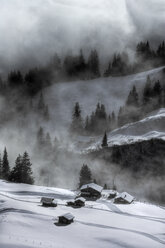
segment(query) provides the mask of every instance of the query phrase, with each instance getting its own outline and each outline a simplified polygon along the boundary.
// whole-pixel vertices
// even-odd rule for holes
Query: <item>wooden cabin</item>
[[[42,206],[49,207],[56,207],[57,206],[57,202],[53,200],[55,199],[54,198],[46,197],[42,197],[41,200]]]
[[[69,200],[71,201],[67,201],[67,206],[74,206],[75,204],[75,200]]]
[[[72,223],[74,219],[74,216],[70,213],[66,213],[66,214],[59,216],[59,224],[65,224],[66,225]]]
[[[81,193],[80,196],[85,198],[86,199],[91,198],[96,199],[101,197],[101,193],[103,189],[104,188],[94,183],[88,183],[90,184],[83,185],[80,189]]]
[[[128,192],[124,192],[120,194],[115,197],[114,202],[114,203],[121,204],[130,204],[134,201],[134,197],[127,193]]]
[[[116,197],[117,196],[117,192],[115,190],[111,190],[108,192],[108,196],[107,199],[112,199]]]
[[[81,207],[86,205],[85,204],[86,199],[82,197],[78,197],[80,198],[75,199],[75,206]]]

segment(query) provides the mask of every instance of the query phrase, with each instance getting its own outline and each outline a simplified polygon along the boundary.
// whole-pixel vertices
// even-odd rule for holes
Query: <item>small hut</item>
[[[107,199],[112,199],[116,197],[117,196],[117,192],[115,190],[111,190],[108,192],[108,196]]]
[[[114,202],[114,203],[121,204],[130,204],[134,201],[134,197],[127,193],[128,192],[124,192],[115,197]]]
[[[100,186],[94,183],[88,183],[90,184],[83,185],[80,189],[81,193],[81,197],[87,198],[85,199],[91,198],[95,199],[100,198],[102,190],[103,190],[103,187]]]
[[[71,201],[67,201],[67,206],[74,206],[75,205],[75,201],[73,200],[69,200]]]
[[[85,206],[85,200],[86,202],[85,198],[81,197],[78,198],[74,200],[76,201],[74,202],[75,206],[76,206],[80,207]]]
[[[49,207],[56,207],[57,206],[57,202],[53,200],[55,199],[54,198],[46,197],[42,197],[41,200],[42,206]]]
[[[72,223],[74,219],[74,216],[70,213],[66,213],[66,214],[59,216],[59,224],[65,224],[66,225]]]

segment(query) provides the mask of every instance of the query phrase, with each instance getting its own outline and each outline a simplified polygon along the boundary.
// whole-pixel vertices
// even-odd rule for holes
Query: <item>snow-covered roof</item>
[[[106,193],[111,194],[117,193],[117,191],[115,190],[104,190]]]
[[[67,213],[58,217],[63,217],[67,219],[67,220],[71,220],[75,218],[74,217],[71,213]]]
[[[84,203],[85,203],[86,199],[82,197],[78,197],[80,198],[75,199],[75,203],[76,201],[80,201]]]
[[[128,202],[130,202],[131,203],[134,199],[134,197],[126,192],[123,192],[121,193],[117,196],[114,198],[117,199],[122,198]]]
[[[83,185],[80,189],[81,190],[89,188],[91,188],[101,193],[101,192],[103,188],[103,187],[98,185],[94,183],[91,183]]]
[[[67,203],[74,203],[76,201],[74,200],[71,200],[67,201]]]
[[[41,200],[42,203],[52,203],[54,199],[55,198],[46,197],[42,197]]]

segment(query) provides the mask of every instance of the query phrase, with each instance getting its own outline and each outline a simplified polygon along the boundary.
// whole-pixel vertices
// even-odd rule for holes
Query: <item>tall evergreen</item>
[[[4,179],[8,180],[9,178],[10,170],[8,158],[8,155],[6,147],[5,147],[3,156],[2,167],[2,175],[3,179]]]
[[[85,120],[85,127],[84,127],[86,132],[90,131],[89,130],[89,116],[87,116]]]
[[[79,182],[79,187],[80,187],[85,184],[91,183],[92,181],[92,174],[90,168],[89,169],[88,165],[84,164],[83,165],[80,171]]]
[[[153,87],[153,89],[152,94],[154,99],[154,103],[152,104],[154,104],[154,108],[160,108],[162,105],[162,95],[163,91],[159,80],[157,81],[156,81]]]
[[[138,94],[136,90],[136,88],[134,85],[133,87],[129,94],[126,102],[126,106],[134,107],[138,107],[139,105],[139,99]]]
[[[76,133],[78,133],[82,131],[83,129],[83,123],[81,115],[81,111],[80,106],[78,102],[76,102],[74,108],[72,118],[71,128],[71,132]]]
[[[32,175],[33,174],[32,171],[31,167],[32,165],[30,161],[30,159],[28,153],[25,151],[24,155],[23,153],[22,164],[22,182],[28,184],[32,184],[34,183],[34,179]]]
[[[12,169],[10,175],[9,180],[10,178],[10,181],[18,183],[20,183],[24,182],[23,173],[23,168],[22,159],[21,155],[18,155],[17,159],[16,157],[15,165]]]
[[[42,127],[40,127],[37,133],[37,145],[39,149],[42,149],[44,147],[45,143],[45,135],[44,131]]]
[[[104,147],[108,147],[107,139],[107,135],[105,131],[102,141],[102,145],[103,149]]]
[[[88,69],[90,73],[92,78],[95,78],[100,77],[100,68],[99,68],[100,66],[99,57],[96,49],[92,50],[89,56],[88,61]]]
[[[146,105],[150,103],[152,95],[151,80],[149,76],[148,75],[146,82],[143,93],[143,105]]]

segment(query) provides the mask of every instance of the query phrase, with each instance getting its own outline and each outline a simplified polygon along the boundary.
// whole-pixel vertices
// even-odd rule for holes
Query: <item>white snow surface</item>
[[[145,140],[149,140],[153,138],[161,139],[165,140],[165,108],[162,108],[149,114],[147,117],[139,121],[132,123],[127,124],[120,128],[116,129],[111,132],[107,133],[108,145],[108,146],[119,145],[128,144],[137,142]],[[82,145],[87,144],[85,149],[83,150],[84,152],[92,150],[100,149],[101,147],[102,140],[102,136],[101,136],[93,138],[94,137],[86,137],[81,140],[80,136],[78,142],[82,142],[84,144]],[[90,143],[90,140],[94,140],[95,141]]]
[[[116,248],[122,247],[131,248],[161,248],[165,247],[165,208],[162,207],[136,201],[129,205],[115,204],[111,201],[103,197],[95,202],[89,201],[85,201],[85,207],[75,209],[70,207],[65,206],[67,200],[75,198],[75,193],[69,190],[46,187],[10,183],[0,180],[0,248],[51,248],[85,248],[102,248],[100,247],[109,248],[109,247]],[[61,226],[55,225],[58,217],[69,212],[75,217],[74,222],[66,226]],[[41,206],[40,200],[43,195],[56,198],[58,206],[54,208],[53,207],[47,208]]]

